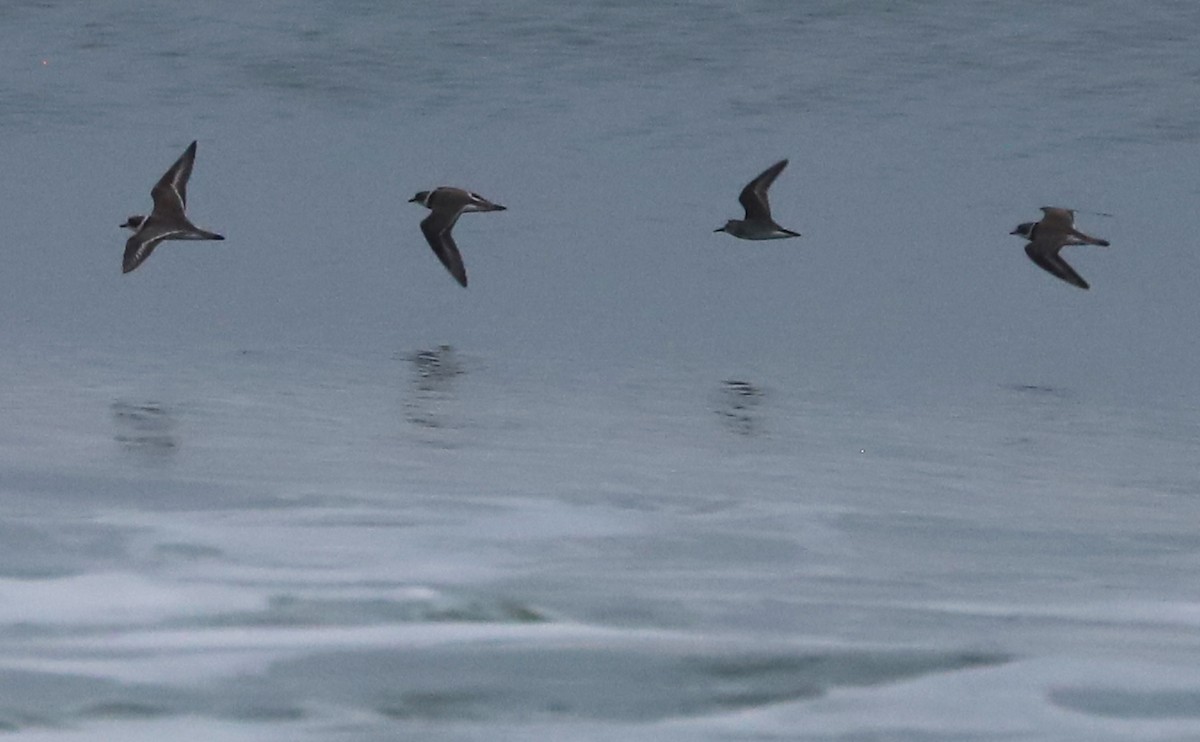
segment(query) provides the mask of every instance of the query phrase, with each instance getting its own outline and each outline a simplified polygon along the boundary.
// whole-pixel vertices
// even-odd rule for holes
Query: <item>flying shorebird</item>
[[[464,264],[451,232],[460,215],[466,212],[506,210],[506,207],[489,201],[478,194],[457,188],[443,186],[430,191],[419,191],[409,202],[419,203],[430,209],[432,213],[420,222],[420,227],[429,245],[450,274],[465,288],[468,282]]]
[[[1034,223],[1021,223],[1010,234],[1021,236],[1030,241],[1025,247],[1026,254],[1039,267],[1066,282],[1083,289],[1088,289],[1089,285],[1059,254],[1062,247],[1088,244],[1108,247],[1110,242],[1082,233],[1074,228],[1074,212],[1069,209],[1054,207],[1040,207],[1044,214],[1041,221]]]
[[[767,192],[772,183],[787,165],[789,160],[785,159],[774,164],[745,186],[739,196],[739,201],[745,211],[745,218],[741,220],[728,220],[725,225],[713,232],[725,232],[742,239],[757,240],[778,239],[801,236],[800,234],[782,227],[772,220]]]
[[[167,171],[152,189],[153,208],[149,217],[137,215],[132,216],[119,226],[132,230],[134,234],[127,240],[123,260],[123,273],[131,272],[147,259],[156,247],[164,240],[225,240],[222,235],[197,228],[185,217],[187,183],[192,171],[198,142],[193,141],[183,154]]]

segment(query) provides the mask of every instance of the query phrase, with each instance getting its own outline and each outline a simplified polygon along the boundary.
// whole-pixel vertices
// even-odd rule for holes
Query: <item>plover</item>
[[[123,260],[123,273],[131,272],[147,259],[158,244],[165,240],[225,240],[222,235],[198,228],[185,217],[187,183],[192,171],[198,142],[193,141],[181,156],[167,171],[152,189],[153,209],[148,217],[139,215],[131,216],[120,226],[131,230],[135,233],[127,240]]]
[[[1039,267],[1066,282],[1083,289],[1088,289],[1089,285],[1059,254],[1062,247],[1088,244],[1108,247],[1110,242],[1082,233],[1074,228],[1074,212],[1069,209],[1054,207],[1040,207],[1044,214],[1041,221],[1034,223],[1021,223],[1010,234],[1023,237],[1029,241],[1025,248],[1026,255]]]
[[[464,263],[451,233],[453,227],[461,214],[466,212],[507,210],[504,206],[492,202],[475,193],[458,188],[442,186],[430,191],[419,191],[409,202],[422,204],[432,212],[420,223],[420,227],[429,245],[450,274],[465,288],[468,283]]]
[[[739,196],[739,201],[745,211],[745,218],[741,220],[728,220],[725,225],[713,232],[726,232],[741,239],[758,240],[778,239],[801,236],[799,233],[783,228],[772,220],[767,192],[772,183],[787,165],[789,160],[785,159],[774,164],[745,186]]]

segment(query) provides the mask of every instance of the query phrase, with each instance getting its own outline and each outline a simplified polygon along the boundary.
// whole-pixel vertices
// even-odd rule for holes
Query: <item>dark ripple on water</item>
[[[199,621],[188,619],[171,622],[170,627],[294,627],[379,625],[402,623],[509,623],[527,624],[544,622],[548,619],[536,608],[513,600],[500,599],[496,600],[460,595],[449,595],[439,592],[426,597],[403,599],[370,598],[366,599],[321,599],[284,595],[271,596],[263,610],[219,614],[205,617]]]
[[[1129,719],[1200,719],[1200,689],[1171,689],[1140,691],[1117,688],[1060,688],[1049,693],[1050,700],[1061,707],[1077,712],[1106,718]]]
[[[471,644],[439,650],[420,649],[331,652],[276,663],[261,675],[242,674],[195,689],[120,682],[87,676],[25,671],[0,671],[0,728],[15,729],[97,719],[137,719],[189,715],[231,720],[292,721],[306,717],[308,704],[363,710],[394,720],[495,721],[547,718],[644,721],[700,715],[818,697],[839,686],[869,687],[927,675],[1004,664],[1007,656],[964,652],[827,651],[781,655],[676,654],[653,645],[606,648],[582,648],[541,645],[523,648],[501,644]]]

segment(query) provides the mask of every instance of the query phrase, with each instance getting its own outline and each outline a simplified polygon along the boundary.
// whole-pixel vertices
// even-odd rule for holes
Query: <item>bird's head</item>
[[[1020,236],[1028,240],[1032,240],[1032,234],[1036,223],[1032,222],[1027,223],[1023,223],[1019,225],[1012,231],[1008,234]]]

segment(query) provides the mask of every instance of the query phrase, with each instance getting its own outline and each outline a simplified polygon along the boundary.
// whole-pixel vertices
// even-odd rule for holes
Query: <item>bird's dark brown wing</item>
[[[180,230],[164,228],[155,220],[148,218],[142,227],[127,240],[123,258],[123,273],[129,273],[141,265],[161,242],[175,234]]]
[[[1089,285],[1060,255],[1057,249],[1051,249],[1038,242],[1031,242],[1025,246],[1025,251],[1030,259],[1037,265],[1046,271],[1064,281],[1082,289],[1089,289]]]
[[[789,160],[785,159],[776,163],[764,171],[747,185],[741,192],[738,200],[745,210],[745,220],[750,221],[771,221],[771,216],[768,195],[768,190],[773,182],[787,165]]]
[[[187,199],[186,188],[193,168],[197,144],[194,140],[176,162],[169,168],[152,189],[151,195],[154,202],[153,213],[163,216],[183,216]]]
[[[452,228],[458,217],[457,212],[447,218],[447,214],[434,211],[420,223],[420,227],[428,243],[435,254],[448,271],[458,282],[463,288],[467,287],[468,281],[464,263],[451,233]]]

